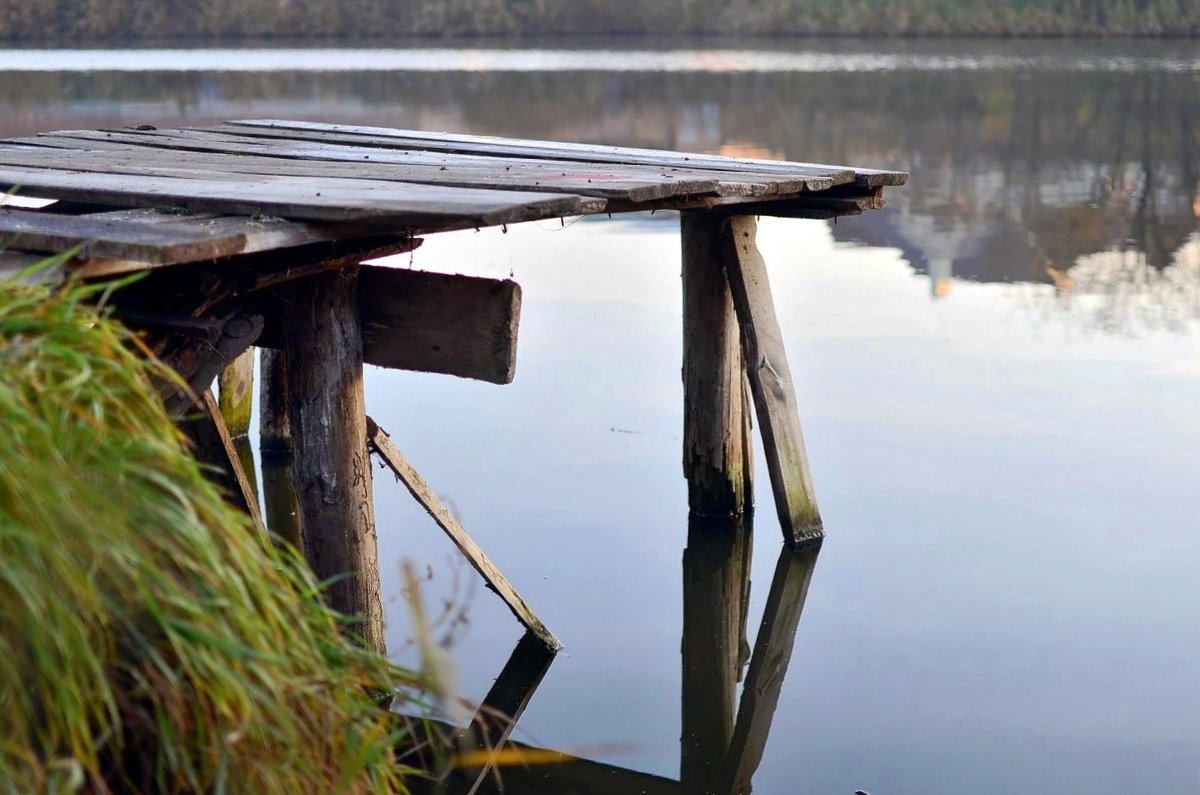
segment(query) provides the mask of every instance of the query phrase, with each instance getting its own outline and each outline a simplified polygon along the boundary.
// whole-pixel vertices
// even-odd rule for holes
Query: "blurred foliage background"
[[[793,34],[816,33],[899,35],[1200,36],[1200,4],[1192,0],[690,0],[611,2],[604,0],[8,0],[0,5],[0,38],[37,40],[122,40],[168,37],[280,37],[522,34],[613,33]]]

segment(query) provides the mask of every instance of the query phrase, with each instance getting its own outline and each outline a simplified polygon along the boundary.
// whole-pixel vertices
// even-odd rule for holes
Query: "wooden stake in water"
[[[305,556],[319,580],[331,582],[324,595],[332,608],[358,621],[355,631],[367,648],[385,651],[384,625],[363,388],[362,340],[357,295],[357,270],[351,267],[340,271],[318,274],[293,283],[284,319],[288,406],[294,449],[294,481],[300,506]]]
[[[724,254],[722,216],[706,212],[686,212],[681,215],[682,232],[684,431],[683,469],[688,482],[690,512],[706,516],[728,516],[741,514],[752,506],[752,450],[738,324],[723,262]]]
[[[777,510],[786,542],[794,545],[823,537],[823,529],[801,430],[794,388],[764,261],[756,245],[757,220],[753,217],[741,216],[728,219],[722,229],[725,268],[739,325],[743,355],[755,404]]]

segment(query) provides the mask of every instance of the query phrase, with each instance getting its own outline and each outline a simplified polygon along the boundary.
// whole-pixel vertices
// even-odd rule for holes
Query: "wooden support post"
[[[720,519],[690,516],[687,546],[683,558],[682,718],[680,779],[683,795],[716,795],[725,778],[725,763],[733,733],[744,608],[742,602],[749,592],[745,585],[752,533],[749,515]]]
[[[253,404],[254,360],[255,362],[254,348],[248,348],[236,357],[221,373],[218,378],[219,392],[219,406],[226,425],[234,438],[248,436]]]
[[[262,484],[267,527],[276,538],[286,542],[302,552],[304,548],[301,530],[299,507],[293,480],[293,447],[287,413],[287,392],[286,357],[282,351],[261,349],[260,414],[260,455],[262,471]]]
[[[727,219],[723,236],[725,267],[739,324],[744,358],[753,396],[777,510],[786,542],[793,545],[823,538],[823,530],[801,430],[794,388],[764,262],[756,246],[757,220],[752,216],[739,216]]]
[[[348,268],[299,280],[293,285],[284,320],[288,407],[294,446],[294,480],[300,507],[305,556],[319,580],[331,581],[325,595],[330,607],[358,621],[354,632],[368,649],[386,650],[370,465],[367,449],[362,362],[362,341],[358,310],[356,269]]]
[[[680,215],[682,232],[684,431],[683,469],[688,482],[690,512],[707,516],[728,516],[742,513],[752,506],[752,451],[738,326],[723,263],[724,254],[722,216],[705,212],[685,212]]]
[[[728,783],[719,790],[724,795],[743,795],[750,792],[751,779],[761,760],[792,654],[797,630],[820,549],[818,542],[800,549],[784,548],[778,560],[746,679],[726,766]]]
[[[254,456],[249,440],[249,429],[252,412],[255,351],[252,346],[241,353],[218,376],[220,412],[232,438],[234,447],[250,485],[257,499],[258,486]]]
[[[452,541],[492,591],[498,595],[520,623],[548,649],[555,652],[561,648],[561,644],[523,599],[512,585],[445,506],[393,443],[388,434],[367,416],[367,439],[382,461]]]

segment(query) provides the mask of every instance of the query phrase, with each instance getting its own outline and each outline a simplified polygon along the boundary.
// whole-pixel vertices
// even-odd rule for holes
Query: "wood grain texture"
[[[682,213],[681,218],[682,243],[684,427],[683,468],[688,484],[689,507],[692,513],[711,516],[726,516],[745,512],[752,504],[752,452],[739,328],[723,264],[724,248],[722,218],[705,213]]]
[[[240,252],[245,247],[245,236],[239,233],[207,228],[163,227],[159,225],[131,219],[97,219],[87,216],[69,216],[0,208],[0,247],[16,247],[26,251],[54,253],[77,248],[81,257],[129,258],[153,264],[216,258]]]
[[[83,165],[90,170],[151,170],[159,167],[207,170],[213,173],[317,176],[401,181],[454,187],[571,193],[640,203],[674,196],[725,193],[732,195],[761,195],[776,185],[796,188],[793,182],[766,176],[762,185],[729,177],[723,190],[718,174],[624,166],[617,164],[589,164],[434,153],[226,134],[217,130],[162,130],[145,133],[82,130],[43,134],[35,138],[12,139],[0,151],[0,162],[58,168],[78,152],[88,155]]]
[[[382,429],[368,417],[367,422],[367,438],[379,457],[446,534],[493,591],[497,594],[517,619],[528,631],[532,632],[547,649],[558,650],[561,644],[530,608],[507,579],[478,545],[420,476]]]
[[[470,189],[375,180],[221,174],[195,170],[166,168],[146,169],[133,174],[60,170],[3,164],[0,168],[0,190],[20,188],[44,197],[128,207],[178,206],[186,209],[247,216],[272,215],[293,219],[323,221],[362,221],[395,228],[434,228],[466,225],[489,226],[604,211],[605,199],[560,194]]]
[[[300,137],[296,133],[331,133],[388,140],[392,146],[407,146],[437,151],[502,154],[509,156],[552,157],[562,159],[581,159],[599,162],[672,164],[728,170],[751,169],[773,171],[808,172],[822,176],[834,175],[836,185],[854,181],[864,185],[903,185],[907,181],[908,173],[875,169],[698,154],[602,145],[541,141],[351,125],[343,125],[295,121],[262,119],[234,121],[234,125]]]
[[[819,543],[795,550],[785,546],[781,551],[774,574],[744,685],[726,765],[727,781],[718,791],[731,795],[745,795],[751,792],[751,780],[761,761],[795,645],[795,638],[820,549]]]
[[[754,217],[738,216],[725,220],[722,226],[725,268],[739,325],[744,359],[754,401],[778,515],[787,544],[796,544],[823,537],[823,529],[803,439],[794,387],[765,265],[756,245],[757,222]]]
[[[363,326],[365,362],[382,367],[452,375],[500,384],[510,384],[515,376],[519,322],[522,296],[520,286],[514,281],[425,272],[394,268],[364,266],[360,275],[359,302]]]
[[[357,621],[350,632],[368,648],[385,652],[385,640],[372,485],[372,473],[367,449],[362,370],[362,342],[357,307],[357,274],[354,268],[311,276],[293,283],[284,322],[288,407],[294,450],[294,481],[299,502],[305,556],[319,581],[331,581],[324,595],[331,607]]]
[[[362,330],[364,363],[385,368],[444,374],[498,384],[510,384],[515,374],[521,295],[517,282],[378,266],[360,267],[358,298]],[[258,345],[271,348],[283,348],[285,294],[272,294],[257,305],[267,319]]]

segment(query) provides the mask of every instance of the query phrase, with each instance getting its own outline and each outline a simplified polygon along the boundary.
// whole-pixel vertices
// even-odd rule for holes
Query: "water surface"
[[[760,232],[793,370],[827,534],[755,791],[904,794],[1189,791],[1200,786],[1199,490],[1200,74],[1194,51],[1177,45],[1041,42],[845,42],[662,48],[651,42],[386,50],[4,52],[0,57],[0,134],[141,123],[165,125],[272,116],[683,149],[906,169],[914,175],[884,212],[837,222],[764,220]],[[367,406],[566,645],[521,722],[520,738],[651,773],[679,775],[681,559],[688,531],[681,451],[679,243],[673,217],[538,224],[431,238],[400,265],[517,279],[525,292],[517,381],[506,388],[434,376],[370,370]],[[431,574],[427,598],[467,606],[464,624],[447,625],[463,691],[481,698],[521,632],[399,486],[380,476],[376,489],[393,649],[412,660],[397,567],[407,557]],[[761,460],[750,626],[761,612],[780,544]]]

